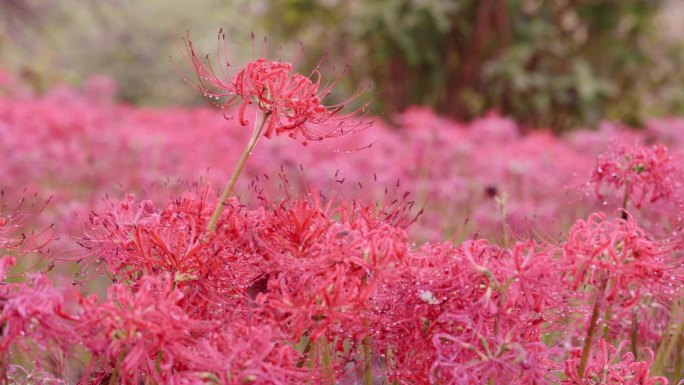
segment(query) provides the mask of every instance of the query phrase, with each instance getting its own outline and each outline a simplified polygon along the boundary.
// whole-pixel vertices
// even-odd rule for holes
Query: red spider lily
[[[320,64],[307,76],[293,71],[293,64],[286,62],[260,58],[247,63],[243,68],[232,75],[232,68],[227,57],[228,50],[225,35],[219,31],[219,53],[220,77],[214,70],[208,59],[203,61],[196,53],[189,35],[186,39],[187,56],[198,74],[198,81],[196,87],[206,97],[218,99],[226,97],[221,107],[226,110],[233,105],[240,104],[238,116],[240,124],[244,126],[250,124],[245,117],[248,106],[253,104],[266,115],[268,120],[265,125],[264,136],[269,137],[285,133],[294,138],[300,133],[307,141],[318,141],[328,138],[344,136],[366,128],[372,123],[362,121],[366,114],[367,103],[355,110],[344,113],[343,109],[361,94],[359,93],[338,104],[325,106],[322,101],[329,96],[345,71],[327,81],[322,81],[319,68]]]
[[[52,287],[51,281],[45,276],[37,273],[30,276],[28,282],[18,283],[3,283],[0,287],[0,324],[2,324],[2,336],[0,344],[0,351],[5,351],[18,339],[29,338],[45,347],[54,342],[65,348],[74,343],[76,337],[69,322],[74,318],[66,312],[64,293]],[[8,267],[15,263],[14,258],[5,255],[0,261],[0,282],[4,280]]]
[[[650,358],[646,361],[636,361],[632,353],[620,354],[628,343],[624,341],[616,348],[601,338],[589,359],[584,375],[580,376],[578,370],[581,353],[580,349],[573,350],[565,363],[565,373],[568,378],[560,382],[564,385],[668,385],[668,380],[663,377],[650,377],[649,369],[653,361],[654,356],[652,351],[647,349]]]
[[[607,220],[604,213],[594,213],[586,220],[577,221],[570,231],[567,242],[562,246],[564,262],[568,265],[564,267],[570,287],[575,290],[582,285],[588,284],[598,289],[604,287],[605,299],[612,303],[618,303],[624,307],[629,307],[638,301],[642,293],[648,293],[657,297],[662,302],[681,294],[682,288],[678,283],[682,273],[672,259],[671,248],[665,243],[653,240],[646,231],[640,228],[634,218]]]
[[[508,322],[499,322],[494,330],[487,335],[469,335],[469,331],[459,334],[438,333],[432,338],[437,355],[432,365],[431,376],[432,383],[455,385],[467,383],[510,384],[524,384],[545,385],[552,378],[551,371],[555,366],[549,357],[555,350],[547,348],[540,340],[526,337],[525,325],[509,318]]]
[[[315,192],[306,198],[288,199],[267,212],[260,240],[266,247],[264,271],[270,277],[267,290],[259,300],[283,328],[291,333],[295,339],[306,333],[315,341],[321,333],[332,333],[336,330],[346,330],[361,339],[366,333],[360,320],[367,318],[371,298],[379,285],[401,274],[405,268],[408,255],[408,240],[400,224],[403,220],[401,214],[393,220],[384,221],[378,218],[383,215],[393,217],[396,213],[379,214],[372,208],[356,202],[350,203],[332,201],[324,202]]]
[[[44,246],[51,242],[54,234],[54,227],[52,226],[41,231],[30,230],[30,226],[36,216],[46,208],[51,199],[50,197],[47,201],[40,201],[36,199],[38,194],[30,198],[23,196],[27,191],[22,192],[22,196],[14,206],[9,205],[5,202],[5,195],[4,190],[0,190],[0,198],[3,200],[0,203],[0,249],[11,250],[17,253],[22,253],[38,251]]]
[[[193,313],[210,312],[217,297],[231,299],[260,274],[248,259],[241,256],[248,254],[250,246],[246,236],[248,229],[257,228],[260,213],[243,210],[234,198],[225,205],[227,209],[221,220],[218,235],[207,241],[203,241],[203,232],[210,214],[213,201],[209,196],[209,189],[205,189],[200,195],[188,193],[176,200],[171,201],[163,210],[157,210],[149,201],[135,202],[131,197],[113,206],[111,210],[102,215],[90,215],[94,228],[84,244],[92,249],[92,255],[103,261],[108,271],[118,281],[136,281],[141,275],[167,273],[173,278],[186,295],[183,301]]]
[[[543,251],[533,244],[516,244],[512,250],[503,249],[484,241],[472,241],[455,248],[449,245],[427,245],[413,254],[411,260],[416,269],[401,280],[387,286],[387,292],[375,299],[373,307],[378,309],[378,317],[372,327],[378,330],[377,341],[380,349],[390,349],[393,357],[388,362],[391,378],[403,384],[451,383],[486,382],[489,377],[496,383],[515,383],[516,379],[529,383],[544,383],[553,365],[550,356],[554,351],[545,347],[541,341],[541,327],[557,312],[562,311],[557,272],[548,268],[553,263],[551,254]],[[395,292],[405,293],[399,301],[396,297]]]
[[[178,304],[183,296],[180,291],[172,288],[173,282],[169,277],[143,276],[136,285],[137,290],[122,284],[114,284],[109,288],[107,302],[99,303],[95,295],[82,300],[82,313],[79,318],[78,331],[81,335],[85,346],[96,355],[92,358],[99,368],[111,367],[112,375],[118,376],[121,384],[137,384],[139,378],[150,378],[161,384],[163,372],[177,365],[188,365],[201,360],[191,348],[195,343],[196,337],[217,327],[216,323],[191,319]]]
[[[29,383],[29,379],[44,381],[36,383],[57,384],[66,383],[56,378],[64,375],[62,371],[66,355],[79,340],[79,337],[73,328],[73,321],[77,318],[67,313],[65,295],[62,290],[55,289],[48,278],[38,273],[32,274],[26,282],[16,283],[3,282],[8,268],[15,263],[14,258],[6,256],[0,259],[0,340],[0,382],[10,379],[14,383]],[[8,365],[7,360],[10,351],[22,353],[29,357],[42,357],[34,362],[33,369],[30,373],[18,365]],[[42,370],[47,366],[57,372],[56,377]]]
[[[637,341],[639,347],[648,347],[657,348],[668,331],[668,322],[673,316],[673,308],[667,304],[663,304],[661,298],[655,298],[649,293],[643,293],[639,302],[630,308],[626,308],[622,306],[614,306],[610,307],[610,317],[606,320],[606,327],[604,336],[612,341],[619,341],[625,339],[630,339],[634,336],[638,336]]]
[[[200,359],[187,367],[184,377],[188,375],[192,377],[202,376],[206,379],[214,379],[217,383],[231,385],[251,384],[268,385],[285,385],[305,382],[306,372],[296,366],[302,357],[283,336],[267,325],[252,325],[239,321],[231,321],[217,332],[209,334],[205,338],[198,341],[194,352]],[[212,373],[211,377],[206,375]]]
[[[413,246],[403,228],[409,221],[403,210],[376,208],[361,201],[328,200],[316,192],[253,205],[259,194],[227,201],[213,236],[202,239],[214,201],[209,189],[159,205],[129,198],[92,217],[93,229],[84,243],[116,282],[109,300],[84,299],[81,310],[72,310],[66,292],[53,289],[45,277],[33,274],[26,283],[0,285],[0,315],[8,317],[0,329],[16,364],[26,357],[37,363],[25,371],[0,359],[0,378],[19,383],[75,383],[83,372],[80,365],[67,366],[81,356],[67,353],[84,350],[96,357],[85,370],[84,385],[144,380],[166,384],[322,384],[321,351],[330,349],[333,373],[362,371],[362,347],[372,346],[371,365],[375,379],[405,385],[437,383],[556,383],[565,380],[555,352],[570,351],[587,325],[586,309],[603,282],[595,325],[580,376],[579,352],[572,353],[567,363],[567,383],[581,384],[614,383],[663,384],[647,374],[649,347],[675,343],[681,315],[673,312],[670,300],[681,296],[681,231],[666,229],[676,242],[656,240],[640,211],[613,221],[598,213],[575,225],[561,251],[529,241],[503,247],[483,240]],[[426,111],[402,114],[402,131],[386,126],[372,156],[350,155],[344,166],[324,151],[294,151],[282,141],[269,141],[247,170],[261,177],[273,163],[308,168],[296,177],[320,187],[338,166],[341,170],[330,183],[343,196],[360,193],[365,201],[377,199],[385,185],[407,184],[433,207],[431,222],[420,230],[435,236],[464,212],[476,219],[468,224],[490,235],[504,216],[512,228],[523,229],[525,216],[544,215],[543,231],[555,234],[589,206],[559,199],[563,186],[573,185],[596,151],[547,134],[519,134],[514,124],[492,116],[476,124],[462,125],[441,119]],[[105,109],[99,102],[58,91],[51,98],[0,100],[0,145],[7,159],[1,172],[8,189],[25,184],[55,187],[54,180],[71,187],[49,218],[63,228],[73,211],[103,210],[94,200],[80,200],[110,191],[114,179],[131,191],[171,173],[186,178],[209,165],[225,164],[227,154],[238,153],[234,137],[223,135],[226,127],[212,122],[210,110],[145,110],[123,107]],[[13,256],[38,248],[31,233],[22,243],[26,214],[1,213],[8,221],[0,231],[0,246]],[[278,62],[265,61],[243,72],[245,88],[252,77],[265,84],[264,75],[285,80]],[[634,336],[637,340],[632,349],[644,355],[631,358],[595,341],[601,336],[616,342]],[[650,205],[645,197],[641,208],[671,208],[678,198],[675,191]],[[668,371],[675,351],[663,350],[652,371]],[[267,92],[251,98],[254,108],[277,108]],[[300,335],[321,339],[302,353],[294,349]],[[150,199],[160,203],[169,193],[150,190]],[[369,182],[368,169],[378,170],[378,187]],[[0,259],[0,275],[5,274],[12,259]],[[348,137],[350,147],[373,137]],[[74,176],[73,169],[97,170],[86,176]],[[637,165],[630,170],[644,177],[648,173]],[[264,178],[266,192],[278,183]],[[206,127],[202,132],[186,130],[189,125]],[[344,178],[363,181],[363,186],[343,182]],[[603,183],[602,194],[616,186]],[[682,216],[680,211],[670,210],[666,216]],[[503,196],[510,196],[503,214]],[[600,142],[611,136],[598,132]],[[236,87],[232,95],[242,105]]]
[[[43,275],[33,275],[27,283],[6,285],[2,289],[2,296],[0,318],[0,323],[3,324],[0,351],[4,351],[18,339],[29,338],[40,345],[47,346],[52,342],[56,342],[60,346],[65,348],[74,343],[76,338],[70,322],[74,318],[66,312],[64,293],[52,287],[51,281]]]
[[[612,144],[608,153],[597,158],[596,165],[592,175],[592,179],[598,199],[603,199],[603,190],[612,188],[616,193],[623,191],[619,197],[639,208],[645,203],[652,203],[673,198],[675,192],[678,188],[677,183],[681,176],[681,171],[676,165],[673,158],[669,155],[666,147],[660,144],[648,147]]]

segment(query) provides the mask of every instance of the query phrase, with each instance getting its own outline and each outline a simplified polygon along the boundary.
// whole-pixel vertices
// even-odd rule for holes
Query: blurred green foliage
[[[288,16],[279,24],[279,35],[298,36],[310,28],[312,21],[329,26],[316,28],[335,31],[328,39],[317,41],[328,46],[348,48],[343,55],[362,65],[355,69],[358,78],[367,75],[375,81],[380,94],[381,109],[391,112],[400,110],[412,104],[429,104],[441,112],[462,119],[470,119],[490,109],[512,116],[528,126],[549,126],[559,130],[594,123],[606,118],[637,125],[650,116],[669,113],[682,113],[684,77],[680,42],[667,37],[658,30],[664,2],[657,0],[395,0],[331,1],[282,0],[273,3],[265,20],[274,20],[280,15]],[[348,20],[341,29],[337,23]]]
[[[114,78],[119,86],[119,97],[124,101],[149,105],[163,105],[202,101],[188,85],[184,84],[179,70],[190,76],[195,72],[184,61],[181,52],[186,31],[191,32],[201,50],[208,53],[215,51],[217,32],[222,25],[228,31],[241,36],[240,42],[248,40],[251,20],[240,19],[234,12],[235,2],[219,0],[199,0],[195,2],[160,0],[135,1],[131,0],[0,0],[0,67],[6,66],[22,75],[35,89],[43,92],[57,82],[77,85],[90,75],[105,74]],[[169,57],[175,58],[175,65],[170,62]]]
[[[178,79],[166,57],[179,57],[180,38],[188,28],[207,52],[213,52],[216,32],[221,25],[228,30],[234,52],[241,52],[243,60],[252,54],[248,37],[251,31],[269,36],[271,50],[283,44],[283,58],[295,56],[297,39],[306,45],[302,67],[315,65],[324,52],[331,54],[327,64],[344,62],[353,66],[341,87],[348,93],[360,82],[372,81],[379,95],[375,108],[390,114],[413,104],[426,104],[445,114],[461,119],[470,119],[491,109],[514,117],[527,126],[549,126],[557,130],[595,123],[606,118],[637,125],[650,116],[684,112],[684,67],[681,41],[662,32],[662,15],[666,0],[206,0],[192,2],[149,0],[139,2],[120,0],[96,1],[0,0],[5,6],[4,29],[0,29],[0,63],[20,69],[39,89],[60,79],[75,83],[90,73],[108,73],[118,81],[122,99],[149,104],[163,104],[198,100]]]

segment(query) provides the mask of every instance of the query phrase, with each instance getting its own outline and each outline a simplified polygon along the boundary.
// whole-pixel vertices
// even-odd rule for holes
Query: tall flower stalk
[[[186,57],[197,72],[197,81],[194,85],[207,99],[223,101],[219,105],[224,111],[224,116],[228,119],[233,119],[228,110],[231,106],[239,104],[238,118],[241,125],[246,126],[250,123],[246,118],[249,105],[255,105],[257,112],[252,135],[238,160],[207,227],[206,238],[215,232],[223,210],[223,206],[230,195],[247,160],[262,135],[268,138],[285,133],[294,139],[301,135],[304,139],[304,143],[349,135],[369,126],[373,123],[365,121],[367,102],[357,109],[345,113],[341,111],[362,93],[362,89],[351,97],[338,104],[324,105],[322,101],[328,97],[345,72],[338,73],[323,81],[319,68],[320,64],[307,76],[294,71],[291,63],[260,58],[249,62],[233,75],[225,35],[221,30],[219,34],[218,63],[220,67],[220,76],[214,71],[208,55],[202,60],[195,51],[189,33],[186,38]]]
[[[639,326],[636,318],[637,314],[634,307],[645,294],[651,295],[664,305],[680,293],[666,289],[662,282],[676,281],[676,266],[667,260],[668,247],[661,242],[655,240],[644,230],[640,228],[632,216],[610,220],[603,214],[593,214],[585,221],[577,221],[570,231],[567,242],[562,247],[565,260],[568,264],[568,276],[572,291],[583,285],[591,285],[596,293],[582,350],[578,362],[576,374],[581,378],[585,375],[594,350],[600,324],[608,319],[601,321],[600,315],[608,313],[608,308],[617,311],[628,311],[633,316],[628,338],[632,341],[631,356],[636,359],[637,341],[635,329]]]
[[[207,236],[209,236],[215,232],[219,218],[220,218],[223,211],[225,202],[228,200],[239,177],[245,165],[248,158],[251,154],[259,139],[266,123],[270,116],[270,112],[261,114],[257,112],[258,117],[255,121],[254,129],[250,138],[239,158],[223,191],[207,226]]]
[[[579,375],[581,378],[584,374],[588,360],[590,355],[599,321],[603,299],[606,287],[606,281],[600,283],[590,320],[582,351],[581,357],[578,370]]]

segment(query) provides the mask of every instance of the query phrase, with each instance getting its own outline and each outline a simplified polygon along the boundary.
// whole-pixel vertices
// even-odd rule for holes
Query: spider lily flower
[[[567,264],[566,270],[571,286],[575,289],[586,283],[596,287],[607,285],[605,299],[613,303],[617,302],[626,307],[630,307],[637,302],[641,293],[651,293],[665,302],[670,298],[681,294],[681,290],[675,290],[669,283],[675,283],[681,274],[674,261],[669,261],[670,247],[666,242],[655,241],[646,231],[639,227],[634,218],[608,220],[604,213],[594,213],[586,220],[577,221],[570,231],[567,242],[563,246],[563,257]]]
[[[661,200],[668,201],[674,198],[678,179],[681,170],[676,166],[674,158],[668,154],[668,150],[665,146],[658,144],[651,147],[622,145],[613,144],[607,153],[598,156],[591,180],[598,198],[603,199],[604,192],[617,192],[623,189],[625,204],[629,201],[638,209],[646,203],[651,204]]]
[[[245,126],[249,124],[246,114],[250,105],[254,105],[267,118],[262,133],[267,139],[274,135],[287,134],[295,139],[300,134],[308,141],[320,141],[324,139],[344,136],[369,127],[372,123],[364,120],[369,102],[347,112],[342,111],[365,91],[361,89],[350,98],[336,104],[326,105],[323,101],[329,96],[344,74],[346,69],[324,81],[320,71],[322,60],[309,75],[304,75],[294,70],[295,64],[284,61],[259,58],[246,63],[243,68],[233,73],[233,68],[228,59],[229,52],[224,32],[219,31],[218,61],[221,66],[218,74],[214,69],[208,55],[203,59],[197,54],[189,34],[186,38],[186,46],[187,58],[198,74],[198,81],[194,86],[208,99],[223,100],[219,105],[224,111],[234,105],[239,105],[238,119],[241,125]],[[231,119],[233,115],[225,111],[226,118]]]
[[[639,384],[648,385],[668,385],[668,380],[663,377],[651,376],[649,368],[653,362],[653,352],[648,348],[649,357],[648,361],[636,361],[632,353],[626,353],[620,354],[628,343],[624,340],[616,348],[601,339],[589,360],[586,371],[583,375],[579,374],[577,368],[579,362],[580,350],[572,351],[565,363],[565,373],[568,378],[562,381],[560,385],[581,385],[598,384],[607,385],[614,384],[635,385]]]

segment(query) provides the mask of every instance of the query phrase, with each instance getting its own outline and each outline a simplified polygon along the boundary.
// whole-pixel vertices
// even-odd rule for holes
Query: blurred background
[[[17,75],[31,88],[40,93],[59,83],[78,86],[92,75],[103,74],[116,81],[121,102],[154,106],[204,103],[184,82],[169,57],[188,75],[193,70],[182,60],[183,37],[188,29],[200,52],[214,53],[218,29],[223,26],[238,61],[253,59],[250,32],[269,37],[269,47],[275,56],[282,45],[284,59],[296,56],[298,39],[306,46],[299,68],[305,74],[327,51],[330,63],[352,65],[341,87],[350,92],[360,83],[371,82],[379,95],[374,108],[388,118],[411,105],[426,105],[444,115],[466,121],[491,110],[515,118],[524,128],[549,127],[556,131],[592,126],[604,119],[615,120],[638,126],[651,117],[684,113],[684,1],[678,0],[202,0],[190,1],[148,0],[0,0],[0,67]]]

